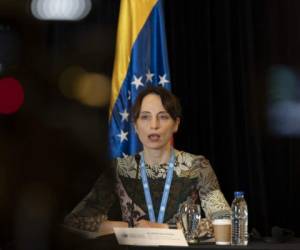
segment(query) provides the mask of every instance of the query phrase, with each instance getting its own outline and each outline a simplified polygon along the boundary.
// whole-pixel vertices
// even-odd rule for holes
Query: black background
[[[244,190],[249,208],[249,228],[255,227],[265,235],[270,234],[271,227],[276,225],[294,230],[299,235],[299,206],[297,202],[300,172],[299,141],[298,137],[283,137],[272,135],[268,129],[266,116],[267,102],[267,73],[273,65],[285,65],[297,70],[299,62],[300,18],[298,13],[300,2],[296,0],[243,0],[226,0],[178,1],[166,0],[165,5],[165,16],[167,39],[173,91],[180,99],[183,107],[183,118],[180,130],[175,137],[175,146],[179,149],[206,156],[211,162],[218,177],[222,190],[228,201],[232,202],[234,190]],[[0,195],[1,243],[14,242],[18,229],[23,230],[19,223],[32,224],[30,215],[26,215],[27,199],[44,205],[50,209],[43,210],[49,220],[59,222],[89,190],[103,167],[107,166],[107,106],[100,108],[91,108],[63,97],[57,89],[58,75],[69,65],[81,65],[86,71],[102,73],[111,76],[113,64],[119,4],[117,0],[94,0],[92,11],[84,20],[77,22],[51,22],[35,20],[31,15],[29,1],[6,1],[0,2],[0,25],[9,28],[13,43],[3,43],[5,31],[0,38],[0,62],[5,62],[1,77],[12,75],[21,81],[25,94],[25,103],[17,113],[10,115],[0,115]]]

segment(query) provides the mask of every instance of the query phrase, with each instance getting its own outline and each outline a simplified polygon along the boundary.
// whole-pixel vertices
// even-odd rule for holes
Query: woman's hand
[[[147,220],[142,219],[135,223],[135,227],[140,228],[168,228],[168,226],[169,225],[160,223],[152,222],[151,222]]]
[[[106,220],[101,223],[99,230],[100,236],[106,235],[109,234],[113,234],[114,232],[113,228],[115,227],[119,227],[126,228],[128,227],[128,223],[127,222],[119,221],[114,221]]]

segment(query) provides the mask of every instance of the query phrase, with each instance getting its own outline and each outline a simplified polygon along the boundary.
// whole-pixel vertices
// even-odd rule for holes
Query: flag
[[[139,92],[147,86],[151,85],[156,86],[160,85],[170,90],[171,86],[168,61],[162,0],[121,0],[120,10],[117,35],[116,50],[112,82],[112,88],[109,121],[109,136],[111,156],[115,158],[134,154],[141,150],[141,146],[134,128],[130,115],[131,106],[133,105]]]

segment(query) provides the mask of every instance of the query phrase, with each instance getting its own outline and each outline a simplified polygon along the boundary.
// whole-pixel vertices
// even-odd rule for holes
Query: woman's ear
[[[174,133],[176,133],[178,130],[180,123],[180,119],[178,116],[175,121]]]

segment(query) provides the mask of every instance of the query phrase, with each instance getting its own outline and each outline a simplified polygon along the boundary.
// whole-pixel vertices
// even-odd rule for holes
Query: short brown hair
[[[133,123],[134,121],[135,123],[139,116],[143,99],[148,95],[150,94],[154,94],[159,96],[161,100],[163,106],[172,118],[174,120],[181,117],[181,106],[177,97],[165,88],[158,86],[150,86],[141,91],[138,96],[133,106],[132,107],[131,112]]]

